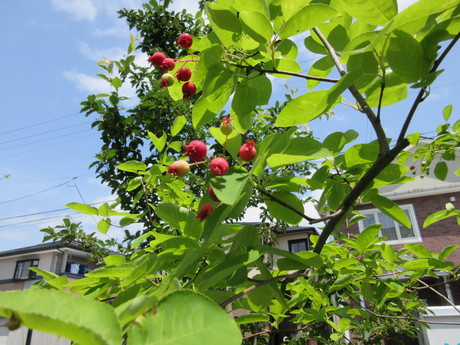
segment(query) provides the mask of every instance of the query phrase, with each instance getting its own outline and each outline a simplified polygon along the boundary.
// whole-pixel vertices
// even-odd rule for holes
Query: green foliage
[[[118,204],[95,207],[74,202],[68,208],[99,217],[98,229],[109,233],[113,216],[122,216],[119,227],[139,221],[144,229],[132,237],[124,255],[108,255],[105,264],[70,284],[51,273],[36,271],[43,276],[42,289],[15,293],[15,304],[7,294],[0,294],[0,311],[14,323],[22,322],[30,327],[60,334],[83,344],[121,344],[121,333],[126,344],[216,344],[240,344],[243,338],[237,324],[250,333],[247,341],[273,344],[285,321],[304,325],[305,334],[289,344],[305,344],[308,338],[326,344],[341,342],[350,330],[359,344],[370,344],[402,334],[414,337],[416,324],[425,325],[414,316],[426,312],[426,304],[416,296],[423,277],[441,273],[458,279],[458,269],[447,259],[457,246],[449,246],[435,254],[419,244],[407,244],[397,251],[380,236],[381,224],[373,224],[357,235],[346,236],[339,231],[351,215],[350,224],[363,219],[354,208],[366,201],[397,222],[410,228],[409,218],[396,203],[378,193],[380,187],[411,181],[405,162],[420,160],[421,177],[432,172],[441,181],[449,177],[447,161],[455,161],[460,141],[460,122],[449,123],[453,109],[446,106],[436,137],[430,142],[420,142],[420,134],[406,133],[418,106],[427,95],[427,86],[436,82],[445,53],[453,46],[460,1],[422,0],[398,13],[396,1],[373,0],[315,1],[230,1],[206,2],[195,19],[184,12],[176,14],[166,10],[169,0],[160,5],[153,0],[140,11],[119,12],[143,37],[139,47],[149,54],[160,49],[178,61],[174,73],[182,63],[193,70],[192,80],[199,92],[189,100],[182,100],[180,82],[167,89],[158,89],[158,70],[134,65],[132,38],[127,58],[99,63],[106,73],[100,76],[116,89],[111,95],[91,95],[82,105],[87,115],[96,112],[102,117],[93,124],[101,131],[104,145],[95,162],[98,175],[118,193],[124,212],[114,210]],[[366,142],[353,130],[332,133],[322,140],[303,128],[319,118],[335,122],[329,115],[341,102],[361,112],[375,132],[376,141]],[[294,253],[272,246],[273,225],[327,222],[319,235],[312,235],[313,250]],[[395,140],[388,139],[380,120],[386,114],[383,108],[407,98],[409,86],[420,91],[402,125]],[[171,164],[185,155],[183,148],[191,140],[204,140],[210,155],[190,164],[190,174],[181,178],[167,172]],[[54,297],[65,306],[78,299],[69,324],[61,328],[62,317],[47,309],[41,314],[32,313],[40,308],[26,300],[35,293],[42,293],[45,300]],[[273,78],[300,78],[317,91],[287,93],[285,102],[271,103]],[[298,48],[292,36],[301,35],[307,51],[322,55],[304,75]],[[319,212],[329,212],[327,217],[310,216],[304,206],[306,194],[317,189],[323,191],[317,203]],[[117,92],[127,81],[136,88],[139,104],[131,109],[123,109],[124,97]],[[263,209],[260,226],[236,223],[251,205]],[[460,213],[451,203],[427,218],[424,227]],[[231,168],[220,177],[209,173],[209,163],[213,157],[225,157]],[[182,52],[174,43],[179,33],[187,29],[195,37],[191,50]],[[249,163],[239,158],[239,148],[250,139],[255,140],[256,156]],[[93,311],[96,316],[107,312],[106,323],[83,324],[77,316]],[[66,232],[45,231],[53,238],[81,236],[69,222]],[[232,134],[226,135],[219,130],[222,113],[232,119]],[[233,320],[227,314],[243,310],[246,314]],[[140,148],[148,142],[150,152],[147,156]],[[339,79],[329,78],[335,66]],[[219,201],[207,194],[210,186]],[[438,50],[438,43],[445,41],[446,48]],[[210,27],[204,27],[203,12]],[[313,160],[318,162],[312,175]]]

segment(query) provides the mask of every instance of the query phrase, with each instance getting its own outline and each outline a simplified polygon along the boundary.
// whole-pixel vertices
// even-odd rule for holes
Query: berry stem
[[[197,162],[191,163],[189,163],[189,167],[190,166],[201,164],[209,162],[206,160],[204,161]]]
[[[185,60],[177,59],[173,59],[177,62],[196,62],[200,61],[197,59]]]

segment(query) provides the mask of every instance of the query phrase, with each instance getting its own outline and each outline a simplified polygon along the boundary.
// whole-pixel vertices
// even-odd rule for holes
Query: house
[[[68,277],[69,281],[82,278],[85,273],[93,267],[87,263],[87,252],[81,250],[77,244],[71,243],[54,242],[0,252],[0,291],[13,290],[25,290],[42,278],[28,268],[34,267]],[[0,317],[0,345],[69,345],[71,341],[52,335],[30,330],[24,327],[21,327],[14,331],[10,331],[4,326],[7,320]]]
[[[460,245],[460,226],[456,217],[447,218],[423,228],[423,223],[428,216],[438,211],[444,210],[447,203],[453,204],[456,208],[460,208],[460,176],[455,175],[460,157],[460,152],[457,148],[455,160],[446,162],[448,167],[448,173],[443,182],[431,174],[422,176],[420,174],[423,162],[419,161],[409,161],[405,163],[410,169],[406,175],[414,178],[411,182],[386,186],[379,188],[381,194],[399,205],[408,216],[411,222],[412,228],[408,228],[398,223],[369,204],[360,205],[356,210],[368,217],[349,227],[344,226],[340,231],[347,234],[358,234],[369,225],[376,223],[382,224],[380,235],[387,238],[386,243],[393,245],[397,250],[403,248],[407,244],[417,243],[422,245],[432,252],[439,252],[448,245]],[[420,290],[419,296],[426,301],[433,315],[422,316],[425,320],[439,322],[443,320],[460,323],[460,313],[446,301],[446,297],[456,305],[460,305],[460,281],[446,283],[450,277],[440,275],[437,279],[430,277],[424,279],[426,283],[435,286],[436,292],[429,289]],[[430,329],[423,329],[418,340],[415,344],[425,345],[434,344],[460,344],[460,332],[457,326],[437,324],[433,324]],[[447,258],[457,266],[460,264],[460,249],[457,249]],[[436,157],[433,161],[431,170],[433,170],[436,163],[440,161],[440,157]],[[417,147],[411,146],[406,150],[414,152]]]

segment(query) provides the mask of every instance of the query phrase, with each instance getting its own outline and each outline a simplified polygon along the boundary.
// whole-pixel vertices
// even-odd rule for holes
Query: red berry
[[[169,168],[167,172],[168,174],[171,173],[178,177],[182,177],[187,175],[188,174],[190,169],[189,165],[186,161],[182,160],[177,160],[179,161],[174,162]]]
[[[198,161],[202,160],[206,157],[207,149],[206,144],[199,140],[194,140],[189,143],[189,145],[185,146],[186,152],[185,156],[191,157],[189,158],[194,161]]]
[[[208,190],[208,194],[211,199],[212,200],[216,202],[220,202],[220,201],[216,195],[215,194],[211,185]]]
[[[170,71],[174,69],[175,67],[175,61],[173,59],[169,58],[165,58],[162,62],[160,66],[160,68],[164,71]]]
[[[179,37],[177,42],[176,43],[184,49],[187,49],[191,47],[193,42],[193,37],[188,33],[182,33]]]
[[[207,218],[208,218],[210,214],[214,211],[214,207],[210,204],[203,204],[201,207],[199,212],[195,218],[199,218],[202,221]]]
[[[213,159],[210,163],[210,169],[212,174],[216,176],[222,176],[226,174],[229,168],[229,164],[228,163],[224,158],[218,157]]]
[[[250,139],[252,140],[248,140],[246,144],[241,146],[239,151],[239,155],[242,160],[248,162],[252,160],[256,155],[256,150],[254,146],[254,140]]]
[[[160,88],[171,86],[174,82],[174,78],[173,75],[169,74],[163,74],[161,78]]]
[[[159,67],[161,66],[166,57],[164,53],[160,52],[157,52],[150,56],[147,61],[153,65]]]
[[[195,84],[192,82],[187,82],[182,86],[183,98],[183,99],[187,99],[195,95],[197,90]]]
[[[190,69],[183,67],[185,68],[181,68],[177,71],[177,75],[176,76],[179,81],[183,81],[185,82],[189,80],[190,80],[191,76],[192,73]]]

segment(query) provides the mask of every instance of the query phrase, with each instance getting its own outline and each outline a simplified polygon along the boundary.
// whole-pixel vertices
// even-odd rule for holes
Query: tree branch
[[[293,72],[274,69],[270,70],[259,68],[254,66],[246,65],[242,65],[240,64],[227,61],[230,64],[236,67],[246,69],[251,69],[259,72],[272,74],[274,73],[292,76],[298,77],[300,78],[320,81],[333,83],[337,83],[340,79],[329,78],[314,76],[307,75]]]
[[[271,200],[289,209],[299,215],[306,220],[311,224],[314,224],[337,217],[343,213],[340,209],[337,211],[327,216],[319,218],[313,218],[308,216],[302,212],[298,210],[289,204],[281,200],[275,196],[266,191],[262,188],[258,186],[257,185],[257,190],[262,194]]]
[[[405,136],[412,119],[418,106],[424,99],[423,97],[426,91],[426,88],[421,88],[411,108],[401,129],[397,142],[398,143],[403,140]],[[429,73],[435,72],[441,63],[459,39],[460,37],[460,32],[452,40],[440,56],[435,62]]]
[[[389,151],[389,145],[387,141],[385,133],[378,117],[374,113],[366,101],[353,84],[348,89],[351,93],[358,103],[360,107],[362,112],[365,113],[368,119],[371,123],[375,131],[380,148],[380,154],[384,154],[385,152]],[[313,28],[313,30],[326,48],[336,67],[342,77],[346,75],[347,73],[340,63],[339,58],[336,52],[327,39],[318,28]]]
[[[419,279],[416,279],[417,281],[435,293],[443,299],[459,313],[460,313],[460,309],[458,309],[456,305],[445,296],[439,292],[431,286],[423,281]]]
[[[394,148],[380,155],[370,168],[350,192],[344,200],[336,213],[340,211],[337,216],[330,219],[323,230],[314,248],[314,252],[319,254],[321,251],[327,239],[335,229],[342,219],[348,212],[352,208],[354,203],[374,179],[386,166],[390,164],[403,149],[409,145],[409,143],[405,138],[402,142],[396,144]]]
[[[236,294],[219,305],[223,308],[229,304],[235,301],[241,297],[254,290],[260,287],[273,282],[286,279],[293,279],[301,276],[310,271],[308,270],[299,270],[294,272],[287,274],[274,277],[264,280],[247,288],[243,291],[239,293]]]

